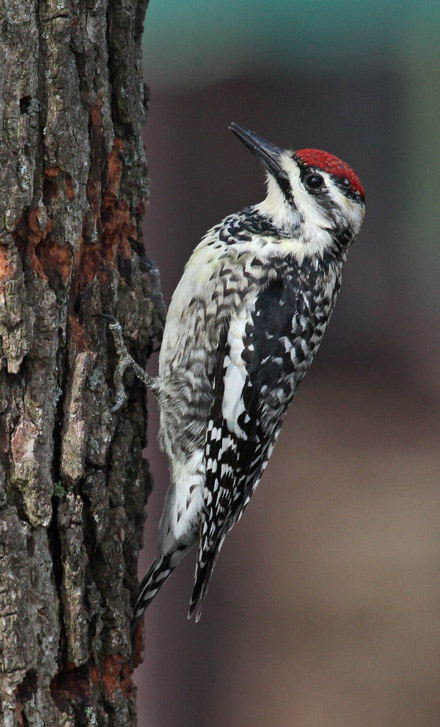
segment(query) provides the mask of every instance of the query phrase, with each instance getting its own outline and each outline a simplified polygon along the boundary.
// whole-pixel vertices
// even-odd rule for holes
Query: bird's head
[[[263,163],[267,171],[268,193],[266,199],[257,206],[258,211],[267,216],[284,235],[298,238],[304,246],[304,254],[322,253],[332,245],[348,247],[359,232],[365,212],[364,190],[358,177],[348,165],[332,154],[314,149],[304,149],[297,151],[283,150],[240,125],[233,123],[229,127],[237,136]]]

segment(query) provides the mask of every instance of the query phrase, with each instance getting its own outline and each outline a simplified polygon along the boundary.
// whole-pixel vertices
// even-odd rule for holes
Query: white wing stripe
[[[251,317],[255,301],[250,306],[248,301],[247,311],[243,308],[231,321],[228,333],[229,356],[225,358],[224,391],[222,406],[222,414],[230,432],[243,439],[248,438],[238,423],[238,419],[245,411],[243,399],[243,390],[247,376],[246,368],[241,355],[244,349],[245,330],[247,323],[251,322]]]

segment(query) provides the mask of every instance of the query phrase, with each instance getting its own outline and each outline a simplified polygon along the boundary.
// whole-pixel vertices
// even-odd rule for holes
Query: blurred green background
[[[168,301],[189,255],[206,230],[225,215],[263,198],[263,170],[226,128],[233,119],[283,147],[320,147],[338,155],[354,167],[366,190],[367,217],[346,264],[342,292],[319,354],[292,406],[270,464],[246,514],[227,539],[216,568],[202,620],[197,626],[185,619],[195,563],[190,554],[146,613],[146,663],[137,673],[141,724],[156,727],[285,727],[437,727],[440,723],[438,676],[440,665],[440,323],[440,182],[440,3],[292,0],[219,2],[151,0],[145,23],[144,77],[152,92],[145,137],[152,185],[151,202],[145,221],[146,249],[161,266],[165,296]],[[168,481],[167,464],[154,442],[158,411],[152,400],[149,452],[156,483],[148,511],[144,570],[154,555],[156,530]]]
[[[413,55],[424,56],[428,61],[438,54],[438,38],[440,7],[436,0],[413,3],[400,0],[351,0],[312,0],[275,0],[269,3],[258,0],[224,0],[218,3],[196,0],[183,3],[164,0],[150,5],[145,34],[145,66],[151,83],[158,87],[179,90],[183,87],[193,87],[265,68],[267,73],[273,74],[343,69],[362,70],[384,65],[391,69],[399,68],[403,60]]]

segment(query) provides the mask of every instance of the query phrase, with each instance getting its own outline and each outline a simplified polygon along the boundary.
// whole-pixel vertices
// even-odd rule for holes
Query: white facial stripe
[[[327,247],[332,244],[332,239],[328,232],[329,220],[327,216],[323,214],[317,200],[307,193],[300,180],[300,171],[296,163],[286,155],[282,160],[282,164],[288,175],[292,191],[292,195],[295,205],[290,204],[274,179],[269,174],[268,185],[268,194],[265,200],[257,206],[258,210],[272,219],[276,225],[287,231],[292,228],[292,242],[296,237],[295,233],[299,223],[301,231],[301,236],[298,240],[298,245],[302,248],[294,252],[299,261],[305,255],[323,254]]]
[[[258,210],[272,218],[276,225],[286,230],[292,229],[292,238],[295,234],[295,228],[299,221],[301,228],[301,245],[303,250],[302,255],[322,255],[328,247],[332,246],[332,240],[329,230],[340,209],[338,222],[344,226],[349,226],[353,228],[355,235],[359,231],[364,215],[364,206],[348,198],[340,191],[329,173],[319,169],[331,198],[335,204],[331,217],[320,203],[319,195],[309,194],[300,178],[300,168],[288,152],[281,157],[281,164],[288,177],[292,195],[293,205],[288,201],[272,175],[268,174],[268,193],[264,202],[256,206]],[[301,256],[299,251],[296,256],[299,260]]]
[[[255,206],[258,211],[267,216],[273,221],[274,225],[281,228],[285,227],[294,226],[297,219],[297,211],[289,205],[282,191],[271,173],[267,173],[266,179],[267,187],[267,195],[264,201]]]

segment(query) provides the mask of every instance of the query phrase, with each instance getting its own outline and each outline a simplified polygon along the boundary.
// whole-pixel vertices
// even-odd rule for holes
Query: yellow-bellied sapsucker
[[[231,124],[232,131],[263,163],[267,172],[268,193],[264,202],[230,215],[208,232],[188,261],[169,307],[160,354],[158,378],[143,377],[157,395],[160,407],[160,438],[169,458],[171,479],[160,524],[157,557],[142,582],[133,617],[135,623],[179,562],[194,545],[198,545],[195,581],[188,616],[197,608],[198,621],[216,558],[228,532],[240,518],[261,478],[281,428],[285,413],[317,350],[330,317],[340,287],[342,267],[349,248],[360,229],[365,210],[363,189],[357,176],[347,164],[327,152],[311,149],[294,152],[280,149],[238,124]]]

